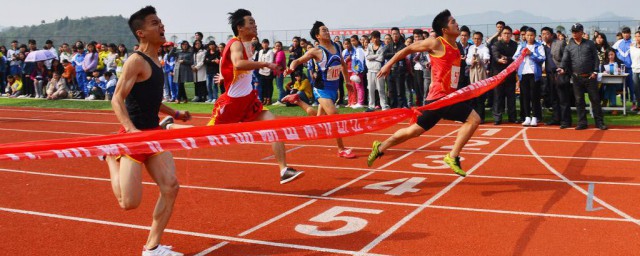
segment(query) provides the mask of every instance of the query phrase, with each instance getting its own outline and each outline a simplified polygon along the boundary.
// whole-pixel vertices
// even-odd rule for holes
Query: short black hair
[[[465,25],[464,24],[461,28],[460,26],[460,31],[463,32],[468,32],[466,33],[471,34],[471,32],[469,28]]]
[[[239,35],[238,34],[238,26],[244,26],[245,22],[244,17],[247,16],[252,16],[251,12],[245,9],[238,9],[234,12],[232,12],[228,13],[229,17],[228,18],[229,23],[235,36]]]
[[[203,37],[203,33],[201,32],[197,32],[194,34],[198,35],[202,38]]]
[[[34,39],[29,39],[28,42],[28,44],[36,44],[36,40]]]
[[[395,31],[394,30],[398,32],[400,32],[399,28],[397,27],[393,27],[392,26],[391,31]]]
[[[413,32],[414,35],[418,34],[422,35],[423,31],[422,29],[414,29]]]
[[[480,37],[484,37],[483,33],[479,31],[477,31],[472,35],[480,35]]]
[[[371,32],[371,36],[372,38],[376,38],[380,39],[381,37],[381,33],[379,31],[375,30]]]
[[[447,9],[445,9],[445,10],[439,13],[434,19],[432,23],[432,27],[437,36],[443,36],[443,32],[442,30],[448,27],[449,16],[450,18],[451,16],[451,12]]]
[[[139,42],[139,38],[136,33],[136,31],[142,29],[144,25],[144,21],[147,16],[151,15],[155,15],[157,14],[156,9],[152,6],[146,6],[138,11],[131,15],[128,21],[128,24],[131,31]]]
[[[17,45],[18,41],[16,40],[12,40],[11,43],[16,43]]]
[[[45,44],[49,44],[53,45],[53,41],[49,39],[47,40],[46,40]]]
[[[110,71],[106,71],[104,74],[105,77],[108,77],[106,76],[110,77],[114,74]]]
[[[622,28],[621,32],[624,33],[631,33],[631,31],[629,27],[626,26]]]
[[[503,27],[507,25],[506,24],[504,21],[499,21],[497,22],[496,23],[496,27],[498,25],[502,25]]]
[[[537,32],[533,27],[529,27],[524,31],[527,32],[532,32],[534,35],[538,33]]]
[[[270,43],[268,39],[267,40],[266,38],[262,40],[262,43],[266,43],[269,44]]]
[[[312,39],[317,40],[317,35],[319,35],[320,31],[320,27],[325,26],[325,25],[323,22],[319,21],[315,21],[315,22],[312,27],[310,31],[310,35]]]
[[[529,26],[525,25],[524,25],[520,28],[520,32],[524,33],[525,32],[528,30]]]
[[[553,29],[549,27],[544,26],[546,27],[541,28],[541,31],[546,31],[552,34],[554,33]]]
[[[513,32],[513,29],[509,26],[504,26],[502,30],[504,31],[505,30],[510,30],[508,31]],[[502,34],[502,31],[501,32]]]

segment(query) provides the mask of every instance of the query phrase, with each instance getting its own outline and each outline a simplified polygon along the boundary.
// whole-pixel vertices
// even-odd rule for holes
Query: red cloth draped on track
[[[299,141],[323,139],[352,136],[384,129],[411,117],[415,118],[417,111],[436,109],[470,99],[480,95],[500,84],[509,74],[515,71],[524,59],[527,50],[525,47],[525,52],[502,72],[495,76],[470,85],[446,96],[428,105],[411,110],[407,109],[395,109],[378,112],[309,117],[209,126],[175,130],[163,130],[134,133],[27,142],[6,144],[0,145],[0,160],[23,160],[32,159],[93,157],[106,155],[137,154],[152,153],[164,151],[186,150],[224,145],[284,141]]]

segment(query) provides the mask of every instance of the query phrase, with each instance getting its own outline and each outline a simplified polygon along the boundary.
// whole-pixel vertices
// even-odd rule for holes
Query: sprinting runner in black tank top
[[[162,69],[149,57],[143,53],[137,51],[136,53],[144,58],[150,66],[152,71],[151,76],[145,81],[135,83],[125,101],[126,107],[131,120],[137,129],[144,130],[158,127],[159,119],[158,115],[163,96],[164,78]]]

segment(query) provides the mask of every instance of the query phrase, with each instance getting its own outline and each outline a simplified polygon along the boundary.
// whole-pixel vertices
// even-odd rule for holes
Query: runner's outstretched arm
[[[433,38],[430,38],[414,43],[398,52],[384,65],[378,73],[377,76],[379,78],[385,77],[389,75],[392,66],[400,60],[404,59],[409,55],[413,53],[422,52],[426,52],[433,53],[439,46],[441,44],[439,40]]]
[[[257,69],[268,67],[272,70],[277,70],[278,66],[274,63],[263,62],[259,62],[248,60],[243,59],[243,54],[244,48],[241,42],[235,42],[230,46],[230,51],[231,57],[230,57],[234,67],[238,70],[247,70],[251,71]]]
[[[322,58],[322,50],[321,50],[317,48],[313,48],[313,49],[307,51],[304,55],[299,58],[292,61],[289,66],[287,70],[285,70],[284,75],[285,76],[286,76],[292,73],[295,69],[298,66],[302,63],[306,63],[308,61],[312,59],[316,60],[316,61]]]

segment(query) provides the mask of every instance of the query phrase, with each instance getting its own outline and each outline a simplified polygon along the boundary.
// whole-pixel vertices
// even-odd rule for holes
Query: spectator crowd
[[[572,127],[571,106],[576,107],[578,119],[575,129],[587,129],[585,92],[589,100],[596,127],[605,131],[603,107],[618,107],[625,103],[617,97],[625,89],[632,106],[630,111],[638,111],[638,99],[640,95],[640,30],[633,33],[630,28],[624,26],[611,44],[605,34],[595,31],[591,38],[580,23],[572,25],[569,36],[545,26],[538,31],[532,27],[512,28],[500,20],[493,35],[470,31],[468,27],[462,25],[457,47],[461,55],[458,89],[499,73],[521,55],[524,48],[530,51],[516,71],[494,89],[468,102],[474,107],[484,121],[486,109],[491,111],[495,126],[505,122],[536,126],[544,121],[548,125],[557,125],[562,129]],[[125,45],[79,41],[72,45],[64,43],[56,48],[51,40],[47,40],[42,48],[51,52],[56,58],[44,61],[26,62],[28,54],[39,50],[35,39],[23,44],[14,40],[9,48],[0,45],[0,92],[3,96],[25,98],[109,100],[113,94],[123,66],[130,54]],[[436,35],[432,32],[415,29],[411,35],[404,35],[395,26],[389,34],[382,35],[378,30],[366,35],[334,38],[348,67],[347,77],[340,76],[339,96],[335,106],[371,111],[422,106],[428,93],[431,77],[430,54],[426,52],[413,54],[395,64],[387,78],[375,77],[382,66],[398,52],[408,46]],[[216,79],[224,43],[203,42],[203,34],[197,31],[194,42],[182,41],[178,45],[167,41],[160,50],[160,61],[165,75],[164,96],[166,102],[185,103],[189,101],[213,103],[226,90]],[[287,84],[282,71],[293,61],[318,44],[295,36],[287,48],[279,41],[272,43],[267,39],[253,38],[250,51],[254,60],[276,63],[281,69],[273,71],[267,68],[254,71],[253,85],[264,105],[288,105],[281,100],[293,92],[309,104],[316,104],[312,91],[316,78],[316,63],[310,61],[292,73]],[[625,75],[625,88],[620,84],[600,83],[602,76]],[[195,96],[191,99],[187,98],[185,83],[194,83]],[[548,120],[543,120],[543,108],[551,109],[552,115]],[[617,115],[617,109],[610,114]]]

